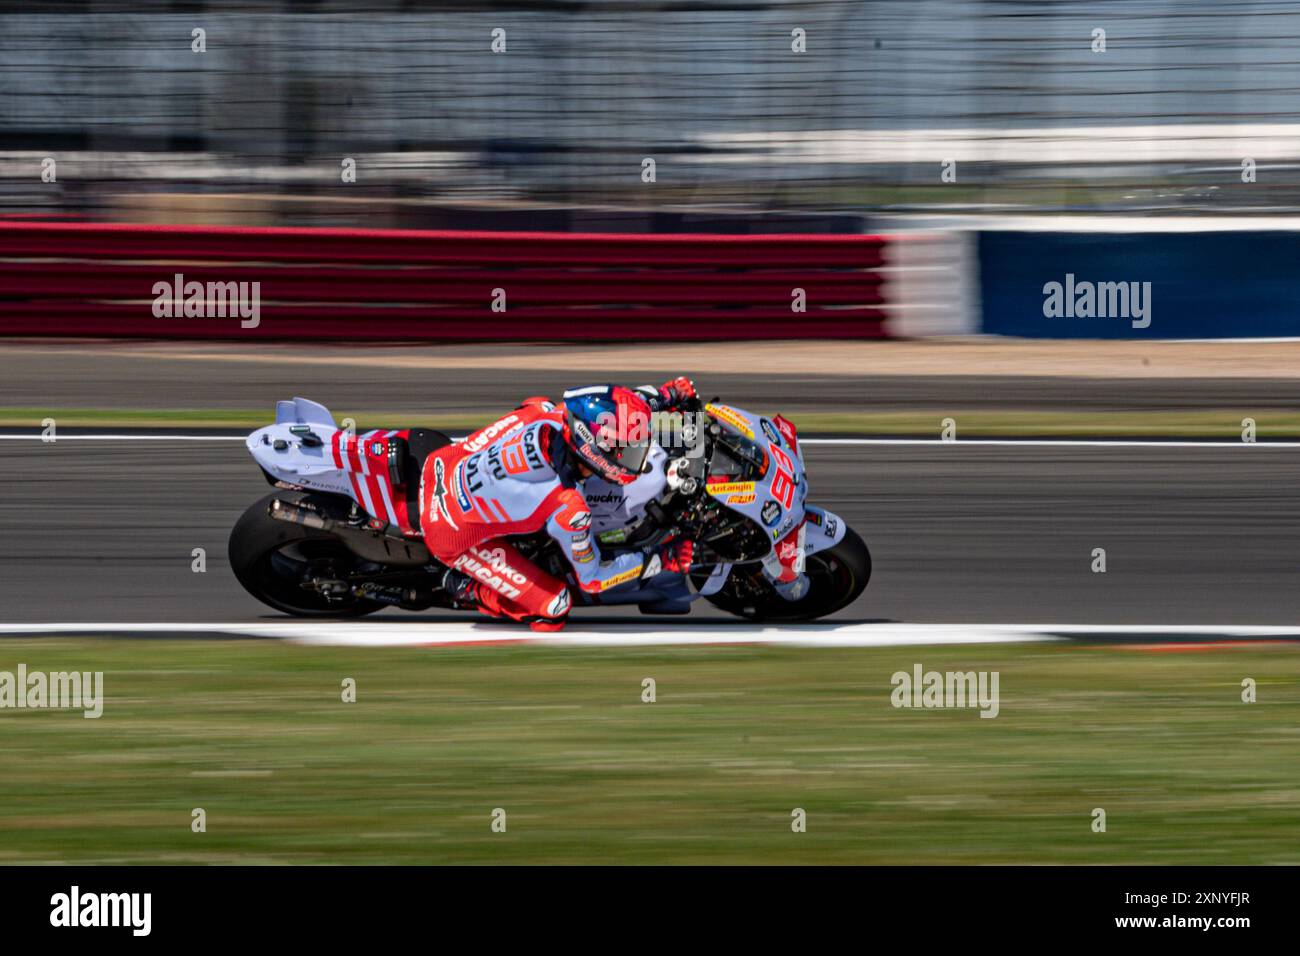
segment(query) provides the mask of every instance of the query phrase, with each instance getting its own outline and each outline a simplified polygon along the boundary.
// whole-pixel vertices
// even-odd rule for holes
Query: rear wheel
[[[816,620],[846,607],[859,597],[869,583],[872,567],[870,552],[864,541],[852,528],[847,528],[843,539],[834,547],[808,555],[804,572],[809,580],[808,590],[799,600],[788,601],[777,593],[758,566],[743,566],[734,568],[728,580],[719,592],[706,598],[711,603],[729,613],[757,622],[795,622]]]
[[[273,499],[298,502],[308,498],[329,508],[347,507],[343,499],[328,495],[314,495],[304,492],[278,491],[261,499],[246,510],[232,530],[229,542],[229,558],[236,577],[247,591],[268,606],[289,614],[306,617],[357,617],[380,610],[384,604],[354,596],[347,588],[337,587],[329,595],[312,582],[343,581],[364,561],[349,550],[338,538],[326,532],[269,517],[269,506]]]

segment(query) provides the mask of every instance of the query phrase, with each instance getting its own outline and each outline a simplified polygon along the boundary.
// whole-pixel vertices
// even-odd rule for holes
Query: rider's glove
[[[659,393],[666,408],[674,408],[688,400],[696,397],[695,387],[691,380],[683,376],[671,380],[660,386]]]
[[[693,556],[693,543],[689,540],[678,540],[664,545],[650,556],[641,573],[641,580],[645,581],[664,573],[686,574],[690,568]]]
[[[678,540],[663,547],[660,552],[660,557],[664,571],[681,574],[689,573],[693,558],[693,542],[689,540]]]

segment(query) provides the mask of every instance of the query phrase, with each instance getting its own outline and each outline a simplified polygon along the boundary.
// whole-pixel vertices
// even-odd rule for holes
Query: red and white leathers
[[[477,604],[484,612],[528,621],[536,629],[559,629],[571,608],[566,583],[529,562],[505,538],[544,530],[562,546],[584,591],[596,593],[639,579],[645,564],[641,554],[626,553],[604,561],[590,531],[591,516],[579,487],[581,478],[564,445],[564,413],[543,399],[530,399],[520,408],[462,440],[434,452],[423,464],[420,494],[420,521],[426,545],[441,562],[475,580]]]

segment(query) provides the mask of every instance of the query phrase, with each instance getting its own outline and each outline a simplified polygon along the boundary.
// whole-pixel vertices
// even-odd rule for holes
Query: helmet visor
[[[608,454],[609,458],[621,468],[632,474],[640,474],[644,466],[650,450],[650,442],[649,437],[636,442],[627,442],[616,444]]]

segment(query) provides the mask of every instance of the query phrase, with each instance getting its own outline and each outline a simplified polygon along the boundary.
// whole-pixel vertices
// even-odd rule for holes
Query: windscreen
[[[767,455],[755,442],[729,429],[724,425],[724,433],[715,440],[709,468],[710,476],[719,476],[738,481],[756,481],[761,479],[767,471]]]

